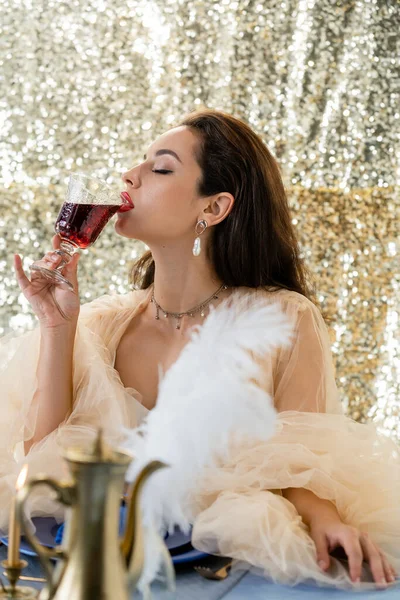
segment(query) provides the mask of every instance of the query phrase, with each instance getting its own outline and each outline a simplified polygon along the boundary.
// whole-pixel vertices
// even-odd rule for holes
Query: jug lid
[[[93,445],[86,447],[74,446],[67,448],[63,451],[64,458],[72,462],[85,463],[101,463],[127,465],[132,461],[134,457],[124,450],[116,450],[106,443],[104,439],[102,428],[99,429]]]

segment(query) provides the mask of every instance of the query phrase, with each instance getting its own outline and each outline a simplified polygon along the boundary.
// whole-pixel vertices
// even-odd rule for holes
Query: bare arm
[[[72,323],[55,328],[41,329],[40,355],[37,370],[37,376],[38,384],[33,397],[33,407],[37,407],[36,425],[33,437],[24,443],[25,455],[32,446],[54,430],[68,417],[71,412],[73,403],[72,382],[72,371],[73,353],[76,328],[76,324]]]
[[[34,422],[33,436],[24,443],[25,454],[31,447],[57,428],[71,412],[73,400],[72,385],[72,370],[74,343],[80,308],[77,274],[77,267],[79,255],[75,254],[69,263],[64,266],[63,274],[73,285],[73,291],[63,284],[53,286],[39,271],[32,271],[30,280],[25,274],[20,255],[14,255],[14,266],[19,286],[32,307],[39,321],[41,334],[39,358],[37,369],[37,389],[32,390],[33,397],[28,422]],[[60,262],[60,256],[52,250],[36,263],[50,270],[55,269]],[[52,241],[54,250],[60,247],[60,238],[54,236]],[[23,365],[21,365],[21,376],[23,376]]]
[[[330,501],[319,498],[309,490],[301,488],[288,488],[282,490],[283,496],[293,504],[305,524],[310,527],[314,520],[329,519],[327,518],[340,522],[340,517],[334,505]]]

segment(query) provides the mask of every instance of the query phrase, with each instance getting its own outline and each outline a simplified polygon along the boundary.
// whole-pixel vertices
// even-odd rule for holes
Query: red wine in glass
[[[108,186],[107,182],[79,173],[71,173],[66,198],[61,208],[55,224],[55,230],[61,239],[60,248],[54,251],[62,257],[62,262],[54,271],[36,263],[31,264],[31,270],[38,271],[53,283],[64,283],[73,291],[73,285],[62,274],[62,269],[71,259],[73,254],[77,248],[84,249],[92,245],[97,239],[104,227],[115,213],[119,210],[129,210],[133,209],[133,204],[127,192],[118,193]]]
[[[93,244],[97,239],[104,227],[115,213],[120,209],[120,205],[86,204],[76,204],[65,201],[61,208],[55,224],[55,230],[61,237],[80,249],[84,249]]]

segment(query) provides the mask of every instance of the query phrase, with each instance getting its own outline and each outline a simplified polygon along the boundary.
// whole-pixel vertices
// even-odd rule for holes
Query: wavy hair
[[[286,194],[278,164],[261,138],[244,122],[224,112],[206,108],[189,114],[176,126],[185,126],[191,129],[198,139],[195,157],[201,169],[202,174],[197,184],[198,197],[208,197],[223,192],[230,192],[236,200],[229,215],[213,228],[208,255],[220,280],[229,287],[245,286],[252,288],[262,287],[272,292],[282,288],[300,293],[317,305],[315,284],[310,284],[311,277],[302,260],[292,221]],[[155,267],[151,252],[147,251],[133,266],[132,281],[136,288],[146,289],[153,283]]]

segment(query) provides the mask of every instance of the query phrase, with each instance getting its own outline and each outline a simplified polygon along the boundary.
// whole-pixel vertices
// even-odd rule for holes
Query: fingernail
[[[359,584],[360,582],[360,577],[358,577],[355,579],[355,583]]]
[[[50,259],[52,262],[56,262],[58,261],[60,257],[57,255],[52,255],[51,254]]]
[[[324,570],[326,567],[326,563],[322,560],[321,559],[318,563],[319,567]]]

